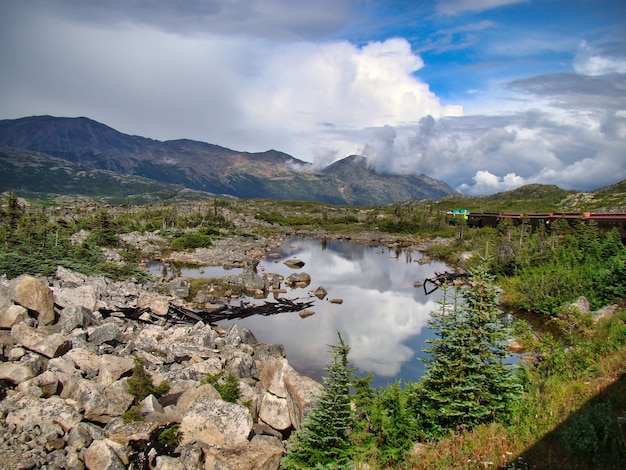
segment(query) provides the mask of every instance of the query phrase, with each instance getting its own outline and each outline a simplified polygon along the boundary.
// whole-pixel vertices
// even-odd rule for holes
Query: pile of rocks
[[[199,322],[193,325],[144,324],[114,314],[116,309],[135,307],[142,302],[156,315],[163,311],[162,304],[170,299],[150,290],[156,287],[85,276],[59,268],[54,279],[46,280],[24,275],[12,280],[0,279],[0,417],[0,468],[22,469],[37,468],[108,469],[129,468],[180,469],[277,469],[284,452],[284,441],[294,429],[299,429],[304,416],[316,400],[322,388],[320,384],[297,373],[286,361],[283,346],[258,343],[250,331],[234,326],[226,330]],[[129,392],[128,381],[138,360],[142,362],[152,384],[169,383],[169,392],[160,398],[150,395],[139,403]],[[208,374],[216,375],[223,371],[238,377],[240,397],[236,403],[224,402],[216,389],[204,381]],[[159,438],[165,430],[176,437],[174,444],[165,445]],[[137,411],[136,421],[128,421],[130,407]],[[105,319],[99,311],[114,311]]]

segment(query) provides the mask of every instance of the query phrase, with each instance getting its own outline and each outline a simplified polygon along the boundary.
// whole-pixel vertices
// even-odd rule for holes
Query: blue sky
[[[124,132],[164,140],[188,137],[244,151],[282,150],[319,168],[351,154],[363,154],[377,171],[396,173],[422,173],[444,181],[465,194],[488,194],[532,183],[555,184],[567,189],[591,190],[626,179],[626,2],[597,0],[441,0],[437,1],[379,0],[191,0],[182,3],[166,0],[0,0],[0,119],[33,115],[86,116]]]

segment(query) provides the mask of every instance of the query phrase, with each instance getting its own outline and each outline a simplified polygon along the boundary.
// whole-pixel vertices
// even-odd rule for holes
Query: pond
[[[328,344],[338,344],[338,331],[350,348],[349,359],[357,374],[365,377],[370,371],[376,375],[372,385],[382,385],[399,380],[418,380],[424,372],[423,363],[419,360],[427,338],[434,336],[427,326],[431,311],[438,309],[439,290],[426,296],[422,287],[414,287],[414,283],[432,277],[434,273],[448,270],[447,265],[437,262],[421,264],[422,255],[418,252],[395,251],[385,246],[370,246],[344,241],[293,237],[286,240],[282,247],[270,253],[258,266],[260,272],[281,274],[286,278],[294,272],[305,272],[311,276],[311,284],[304,288],[288,289],[282,297],[315,301],[311,308],[316,314],[302,319],[298,313],[287,313],[271,316],[254,316],[243,319],[220,322],[226,326],[235,323],[250,330],[260,342],[283,344],[290,364],[301,373],[320,381],[325,372],[324,368],[330,359]],[[283,263],[290,258],[297,258],[306,264],[300,269],[291,269]],[[323,286],[329,294],[321,301],[311,293],[319,286]],[[330,299],[342,299],[342,304],[334,303]]]

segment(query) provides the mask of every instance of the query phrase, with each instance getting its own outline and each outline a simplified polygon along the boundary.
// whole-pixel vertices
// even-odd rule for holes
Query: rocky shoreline
[[[144,304],[156,318],[162,314],[163,295],[155,292],[158,282],[142,285],[130,282],[115,282],[100,276],[88,277],[59,267],[53,280],[25,276],[0,282],[0,342],[1,346],[0,381],[2,388],[0,435],[0,468],[14,469],[104,469],[130,468],[183,469],[233,468],[277,469],[284,451],[284,442],[293,430],[299,428],[304,415],[314,403],[322,385],[290,368],[282,346],[259,343],[250,331],[235,326],[225,329],[200,322],[192,325],[153,324],[124,318],[123,309]],[[150,395],[139,402],[131,393],[129,383],[139,360],[152,384],[168,383],[169,391],[161,397]],[[206,382],[207,375],[218,376],[225,371],[238,379],[239,398],[235,404],[223,400],[215,387]],[[180,438],[175,447],[161,445],[158,438],[170,428]],[[131,407],[135,410],[134,421],[128,419]]]

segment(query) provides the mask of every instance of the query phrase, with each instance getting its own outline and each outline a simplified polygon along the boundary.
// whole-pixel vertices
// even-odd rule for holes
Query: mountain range
[[[175,193],[186,189],[217,195],[225,195],[243,198],[265,198],[283,200],[317,200],[334,204],[367,205],[386,204],[408,199],[438,199],[456,193],[448,184],[422,174],[400,175],[380,174],[369,168],[365,157],[352,155],[316,171],[312,164],[275,150],[256,153],[242,152],[208,143],[185,139],[164,141],[125,134],[103,124],[84,117],[72,118],[45,116],[0,120],[0,161],[2,168],[0,191],[14,190],[34,193],[113,196],[125,197],[156,192]]]

